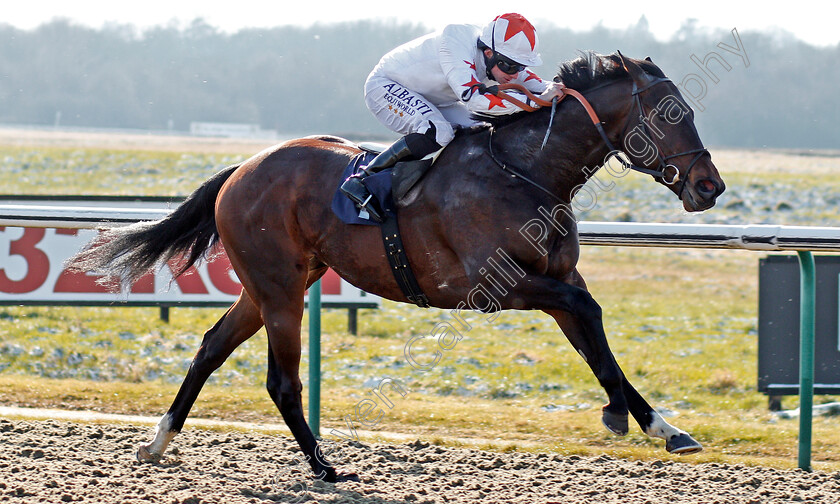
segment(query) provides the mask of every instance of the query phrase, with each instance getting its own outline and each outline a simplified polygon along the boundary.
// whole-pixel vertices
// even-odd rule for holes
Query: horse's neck
[[[555,187],[577,187],[587,182],[604,163],[609,150],[595,125],[591,121],[581,105],[568,96],[567,99],[575,108],[565,117],[558,117],[554,120],[564,121],[555,127],[544,150],[535,162],[540,165],[539,169],[550,176]],[[595,109],[612,143],[619,147],[617,139],[625,122],[630,107],[629,100],[607,100],[605,90],[594,93],[589,102]]]
[[[546,132],[537,126],[514,127],[503,132],[505,140],[500,149],[506,152],[516,152],[521,170],[547,187],[555,189],[559,197],[571,199],[571,190],[585,183],[595,172],[602,163],[607,151],[597,130],[591,123],[580,123],[576,121],[553,129],[543,149],[540,144]]]
[[[548,171],[557,175],[554,183],[574,188],[586,183],[600,167],[607,152],[606,148],[601,141],[600,136],[594,126],[590,126],[593,131],[586,131],[587,127],[583,126],[570,135],[560,139],[559,146],[556,150],[558,154],[553,157],[553,166],[547,166]]]

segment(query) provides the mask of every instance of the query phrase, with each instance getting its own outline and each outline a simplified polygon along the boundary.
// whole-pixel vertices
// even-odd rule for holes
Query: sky
[[[509,1],[485,0],[480,2],[443,0],[364,0],[358,3],[344,0],[324,2],[245,0],[218,2],[203,0],[144,0],[136,3],[109,0],[26,0],[2,11],[0,22],[28,30],[58,17],[68,18],[82,25],[98,28],[106,23],[131,24],[142,28],[175,22],[185,24],[199,17],[226,32],[234,32],[242,28],[341,22],[362,19],[387,19],[420,23],[432,29],[451,23],[484,24],[499,14],[513,10],[523,14],[538,27],[546,21],[558,26],[583,31],[600,24],[608,28],[624,28],[636,24],[642,15],[647,18],[651,31],[658,40],[668,40],[687,19],[696,19],[699,27],[743,31],[753,30],[784,30],[813,45],[834,46],[840,44],[840,32],[836,25],[836,17],[826,9],[830,2],[809,0],[797,0],[794,8],[787,4],[783,7],[770,7],[768,2],[743,2],[712,0],[682,2],[668,1],[637,1],[609,2],[578,1],[520,2],[518,6]]]

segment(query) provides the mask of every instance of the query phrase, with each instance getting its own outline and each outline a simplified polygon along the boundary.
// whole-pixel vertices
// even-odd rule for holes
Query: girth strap
[[[421,307],[426,308],[430,306],[429,300],[422,291],[410,266],[401,238],[397,218],[388,216],[380,226],[387,258],[392,272],[400,288],[409,301]]]

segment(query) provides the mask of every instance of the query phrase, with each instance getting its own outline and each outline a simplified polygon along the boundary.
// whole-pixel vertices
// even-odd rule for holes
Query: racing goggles
[[[496,61],[496,65],[498,69],[504,73],[509,75],[513,75],[517,74],[525,68],[525,65],[520,64],[503,56],[500,54],[496,53],[495,57]]]

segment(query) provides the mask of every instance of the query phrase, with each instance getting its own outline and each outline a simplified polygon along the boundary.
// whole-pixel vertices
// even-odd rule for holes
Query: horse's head
[[[652,62],[649,58],[645,61],[633,60],[618,53],[619,60],[633,80],[633,105],[626,120],[626,124],[620,138],[621,148],[634,164],[659,173],[653,176],[677,195],[687,211],[702,211],[714,206],[716,199],[725,189],[725,185],[700,139],[694,124],[694,112],[684,101],[678,89]],[[656,70],[657,76],[644,70],[644,66]]]

